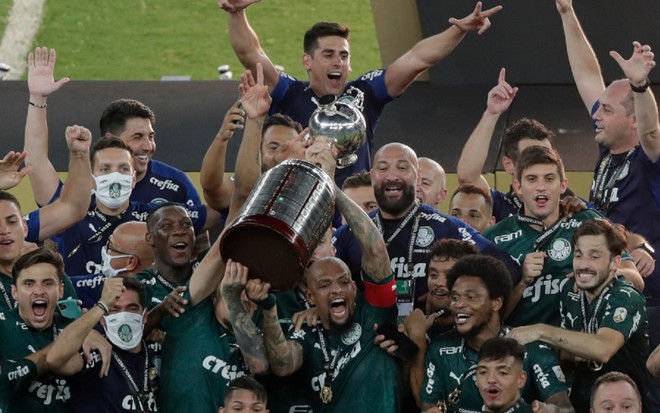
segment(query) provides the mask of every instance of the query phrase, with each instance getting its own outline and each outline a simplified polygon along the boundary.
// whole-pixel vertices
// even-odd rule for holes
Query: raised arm
[[[221,282],[225,268],[225,264],[222,260],[219,248],[221,236],[219,236],[210,248],[204,258],[194,271],[189,282],[189,291],[191,299],[190,304],[193,306],[197,305],[213,293]]]
[[[452,52],[463,39],[468,31],[477,31],[480,35],[490,27],[489,17],[500,11],[503,7],[497,6],[482,12],[482,3],[480,0],[471,14],[461,19],[450,18],[449,22],[452,26],[441,33],[421,40],[409,50],[388,66],[385,76],[385,81],[389,94],[394,97],[399,96],[419,74],[442,60]]]
[[[47,97],[68,82],[69,78],[63,78],[58,81],[54,81],[54,73],[56,57],[55,50],[44,47],[37,47],[34,53],[30,53],[28,57],[28,78],[29,100],[24,139],[24,149],[28,154],[25,164],[32,168],[29,175],[35,199],[38,205],[45,205],[50,202],[59,185],[60,179],[48,157]]]
[[[336,205],[341,211],[346,220],[347,224],[356,238],[362,250],[362,267],[363,273],[376,282],[381,281],[392,274],[390,260],[384,239],[373,222],[365,212],[342,191],[337,187],[335,187]]]
[[[75,125],[66,128],[66,139],[69,150],[69,168],[67,180],[62,190],[61,196],[54,202],[41,208],[40,213],[40,220],[39,239],[42,240],[54,236],[78,222],[84,218],[89,207],[92,187],[91,170],[89,155],[91,140],[91,131],[81,126]]]
[[[572,5],[572,0],[555,0],[557,9],[561,16],[567,51],[570,66],[572,74],[580,95],[586,108],[590,115],[594,103],[598,100],[605,89],[605,85],[597,58],[578,20]]]
[[[280,324],[275,300],[269,297],[270,284],[264,283],[257,279],[253,279],[248,286],[247,291],[248,298],[259,305],[263,311],[263,338],[269,361],[271,371],[277,376],[282,377],[288,376],[300,369],[303,363],[303,351],[302,346],[298,342],[291,340],[287,340]]]
[[[254,323],[241,297],[241,295],[246,288],[248,272],[248,268],[239,263],[228,260],[224,276],[221,285],[221,291],[222,297],[226,302],[229,313],[229,319],[239,347],[252,374],[263,374],[269,371],[269,367],[268,358],[261,332]]]
[[[609,53],[621,67],[633,88],[633,95],[635,106],[636,127],[642,148],[649,159],[654,163],[660,156],[660,126],[658,116],[658,107],[653,92],[649,87],[648,75],[655,66],[654,55],[649,45],[642,45],[636,40],[633,44],[633,52],[631,57],[627,60],[614,50]]]
[[[237,153],[234,191],[232,195],[228,223],[232,220],[242,207],[261,174],[261,137],[263,125],[272,100],[268,92],[268,87],[264,85],[264,77],[261,63],[257,63],[256,68],[256,81],[251,71],[247,70],[241,75],[241,81],[239,88],[243,108],[246,116],[243,137]]]
[[[272,62],[261,47],[258,36],[249,23],[246,14],[245,8],[256,1],[244,1],[218,0],[219,6],[229,12],[229,36],[232,47],[237,57],[243,66],[250,71],[256,76],[256,67],[257,63],[262,63],[265,82],[271,92],[275,87],[279,81],[279,73]]]
[[[506,72],[503,67],[499,74],[497,85],[489,91],[487,101],[487,108],[478,124],[464,145],[457,167],[457,175],[460,185],[469,184],[475,185],[488,190],[489,186],[482,173],[488,153],[488,149],[497,123],[502,113],[506,112],[509,108],[518,91],[518,87],[513,87],[505,80]]]
[[[225,174],[225,169],[227,149],[228,142],[232,137],[236,129],[243,129],[243,111],[239,106],[240,102],[236,102],[225,114],[221,127],[205,154],[203,160],[200,172],[200,182],[206,203],[213,208],[219,210],[228,208],[233,190],[233,182]]]
[[[68,376],[75,374],[83,369],[84,362],[83,357],[79,352],[86,337],[100,321],[105,314],[105,312],[101,305],[95,305],[88,310],[78,319],[65,328],[58,336],[48,354],[46,359],[51,370],[57,374]],[[112,308],[123,293],[124,288],[122,279],[118,277],[106,278],[101,295],[100,302],[108,308]]]

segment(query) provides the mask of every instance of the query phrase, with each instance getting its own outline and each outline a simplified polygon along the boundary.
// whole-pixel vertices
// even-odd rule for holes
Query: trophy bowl
[[[367,135],[367,128],[365,119],[361,111],[362,99],[361,91],[354,89],[361,93],[357,98],[350,96],[343,96],[338,99],[333,95],[326,95],[319,99],[319,106],[313,113],[309,120],[308,125],[312,140],[318,136],[324,136],[334,141],[338,150],[337,163],[337,168],[344,168],[353,164],[357,161],[357,151],[365,142]]]
[[[279,291],[291,288],[301,279],[307,264],[319,242],[329,227],[334,215],[334,183],[321,168],[303,160],[287,160],[266,172],[256,184],[238,215],[229,228],[223,233],[220,245],[221,255],[225,261],[229,258],[249,267],[249,276],[270,283],[272,290]]]

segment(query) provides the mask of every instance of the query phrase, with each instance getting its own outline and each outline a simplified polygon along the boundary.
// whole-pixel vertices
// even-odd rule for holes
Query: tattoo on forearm
[[[273,371],[282,370],[286,370],[292,366],[294,361],[295,356],[292,348],[289,344],[284,335],[275,309],[264,311],[264,317],[263,321],[264,331],[264,340],[269,361]]]
[[[559,336],[555,336],[554,338],[553,336],[553,341],[559,344],[568,344],[568,340],[566,338]]]
[[[364,258],[362,263],[363,271],[377,282],[391,273],[389,258],[386,253],[386,250],[382,236],[371,220],[366,216],[364,211],[346,196],[342,191],[337,188],[336,201],[350,228],[357,239],[362,249]]]

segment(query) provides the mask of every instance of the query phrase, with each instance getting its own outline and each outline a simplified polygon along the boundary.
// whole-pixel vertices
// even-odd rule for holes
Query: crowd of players
[[[91,130],[75,125],[64,131],[70,159],[66,183],[62,183],[48,157],[47,98],[69,81],[54,79],[56,51],[38,47],[28,58],[29,98],[23,152],[9,152],[0,164],[0,412],[182,412],[252,411],[295,412],[516,412],[659,411],[660,349],[657,329],[660,310],[660,280],[654,254],[660,243],[660,169],[660,129],[657,106],[647,77],[656,65],[650,46],[635,42],[629,59],[612,51],[623,77],[606,86],[593,52],[569,0],[555,0],[562,21],[570,65],[581,97],[593,121],[600,152],[588,202],[571,194],[560,155],[553,147],[553,133],[537,119],[517,119],[504,133],[502,164],[513,180],[507,194],[490,188],[481,174],[496,125],[519,91],[507,82],[504,68],[486,99],[486,110],[466,142],[458,164],[459,187],[450,197],[449,215],[435,209],[447,196],[443,166],[401,143],[388,143],[372,154],[374,131],[384,105],[400,96],[418,75],[446,57],[471,32],[484,33],[501,7],[483,10],[480,1],[467,17],[451,20],[448,30],[422,40],[386,68],[373,70],[350,82],[349,29],[337,23],[317,23],[305,34],[303,64],[310,78],[304,82],[278,70],[262,49],[245,11],[255,0],[218,0],[228,15],[230,43],[246,70],[239,84],[240,101],[230,108],[200,167],[203,202],[186,173],[155,159],[155,115],[145,104],[128,98],[111,102],[100,117],[100,137],[93,142]],[[308,160],[335,179],[335,204],[343,225],[326,231],[295,288],[273,292],[268,281],[250,277],[250,264],[221,259],[219,236],[210,244],[207,230],[228,227],[239,214],[261,174],[288,159]],[[341,96],[352,87],[363,92],[367,137],[353,166],[337,170],[335,144],[322,136],[308,141],[305,126],[322,95]],[[8,190],[28,175],[38,209],[28,213]],[[225,174],[227,144],[238,130],[242,135],[233,178]],[[267,242],[254,255],[270,254]]]

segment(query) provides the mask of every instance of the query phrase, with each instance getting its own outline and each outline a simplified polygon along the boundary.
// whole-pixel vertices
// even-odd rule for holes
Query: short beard
[[[494,313],[490,313],[489,317],[482,322],[473,326],[471,329],[466,332],[462,334],[464,338],[470,339],[475,337],[485,330],[492,319]]]
[[[329,324],[330,330],[334,333],[339,334],[343,334],[351,329],[355,321],[354,315],[351,314],[344,323],[340,324],[335,322],[331,317],[329,320]]]
[[[405,185],[401,197],[397,200],[390,200],[385,196],[382,184],[380,187],[375,187],[374,192],[379,208],[386,213],[393,215],[398,215],[406,211],[409,207],[415,203],[416,199],[415,189],[413,185]]]

